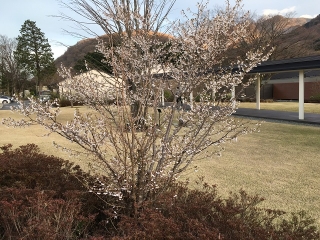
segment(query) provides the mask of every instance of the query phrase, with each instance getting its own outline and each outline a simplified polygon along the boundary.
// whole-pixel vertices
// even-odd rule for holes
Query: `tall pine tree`
[[[49,43],[41,29],[36,26],[36,22],[28,20],[26,20],[22,26],[20,30],[20,34],[17,39],[18,43],[15,55],[19,63],[23,68],[35,77],[36,81],[36,91],[41,89],[44,78],[50,75],[53,75],[56,71],[54,64],[53,54]]]

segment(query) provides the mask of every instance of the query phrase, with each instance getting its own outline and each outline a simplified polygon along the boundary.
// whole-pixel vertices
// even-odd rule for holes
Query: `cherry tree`
[[[210,16],[207,5],[199,4],[197,12],[185,14],[185,21],[177,21],[170,27],[170,37],[164,42],[156,38],[160,33],[149,24],[150,14],[144,14],[139,11],[122,12],[121,4],[115,9],[116,15],[104,11],[105,16],[110,17],[120,26],[124,26],[133,18],[134,25],[140,28],[130,32],[120,31],[121,43],[113,46],[100,40],[97,49],[109,62],[113,69],[113,75],[97,80],[97,75],[90,71],[83,75],[73,76],[70,70],[62,67],[59,73],[67,80],[61,83],[64,89],[71,90],[65,92],[65,97],[81,102],[93,111],[85,114],[76,108],[72,122],[64,123],[59,122],[57,117],[63,108],[53,108],[58,102],[49,102],[44,105],[32,99],[29,106],[22,106],[15,110],[24,114],[25,120],[4,119],[3,122],[9,126],[18,126],[37,123],[79,145],[86,153],[92,167],[104,175],[108,181],[101,180],[94,190],[98,193],[117,196],[134,215],[145,201],[154,199],[160,191],[165,191],[178,177],[202,157],[213,157],[221,153],[224,143],[236,140],[238,136],[255,130],[257,126],[232,116],[238,105],[235,94],[230,94],[235,86],[239,88],[248,86],[254,79],[242,79],[250,70],[269,57],[269,53],[265,53],[263,46],[247,53],[245,57],[240,56],[235,62],[230,62],[226,65],[225,53],[248,33],[248,14],[240,14],[242,6],[239,0],[232,7],[227,0],[225,8],[219,10],[215,16]],[[174,101],[164,107],[162,102],[163,90],[171,91],[174,96]],[[135,114],[132,114],[132,108],[137,102]],[[111,97],[115,104],[106,104]],[[183,104],[177,100],[184,96]],[[200,100],[195,103],[192,96]]]

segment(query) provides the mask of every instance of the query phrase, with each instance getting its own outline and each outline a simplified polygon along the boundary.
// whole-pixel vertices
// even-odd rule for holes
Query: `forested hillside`
[[[264,35],[260,33],[260,38],[273,38],[273,44],[275,48],[275,51],[271,59],[282,59],[314,55],[320,55],[320,14],[317,17],[311,20],[304,18],[290,18],[286,19],[281,16],[276,16],[259,22],[261,26],[256,28],[254,31],[265,31]],[[62,64],[67,67],[73,67],[85,58],[86,54],[95,52],[95,47],[99,41],[95,38],[90,38],[79,41],[76,45],[69,47],[65,53],[55,60],[56,66],[60,66]],[[101,37],[107,44],[110,40],[107,34]],[[167,35],[162,35],[158,37],[164,42],[168,37]],[[250,48],[250,44],[246,46]],[[257,35],[256,32],[253,34]]]
[[[283,37],[283,42],[288,44],[289,43],[291,44],[291,48],[286,52],[289,54],[282,56],[285,58],[295,57],[299,57],[315,55],[320,55],[320,14],[317,17],[290,32]]]

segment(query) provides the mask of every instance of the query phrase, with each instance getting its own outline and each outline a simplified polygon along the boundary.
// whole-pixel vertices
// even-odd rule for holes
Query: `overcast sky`
[[[62,29],[72,30],[75,26],[70,22],[63,21],[51,15],[57,15],[61,12],[68,14],[67,10],[61,7],[57,0],[0,0],[0,34],[12,38],[17,37],[22,24],[27,20],[36,21],[36,24],[48,39],[54,53],[54,57],[56,58],[64,53],[66,49],[66,46],[72,46],[80,39],[65,33]],[[270,14],[282,14],[284,15],[289,12],[294,12],[294,17],[306,17],[313,18],[320,14],[320,4],[318,4],[313,0],[243,0],[244,9],[256,13],[257,15]],[[177,0],[170,18],[178,18],[182,9],[191,8],[192,10],[198,1],[194,0]],[[224,0],[211,0],[209,6],[215,7],[216,6],[223,6],[225,2]],[[233,0],[230,1],[232,4]]]

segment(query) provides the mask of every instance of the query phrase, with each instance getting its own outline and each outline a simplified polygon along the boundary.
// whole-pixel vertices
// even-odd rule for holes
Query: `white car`
[[[50,95],[40,95],[39,98],[41,103],[45,103],[50,100]]]
[[[11,98],[10,97],[1,95],[0,98],[0,103],[4,104],[9,103],[11,103]]]

